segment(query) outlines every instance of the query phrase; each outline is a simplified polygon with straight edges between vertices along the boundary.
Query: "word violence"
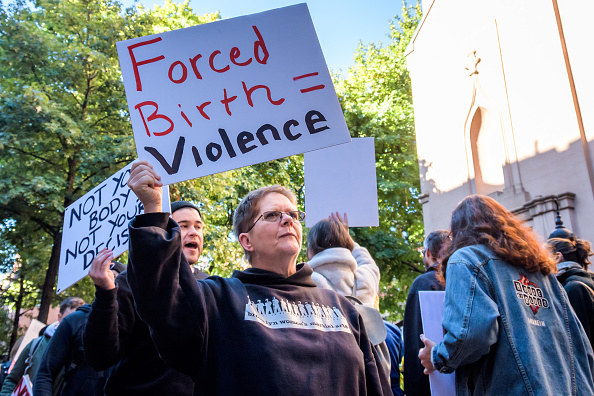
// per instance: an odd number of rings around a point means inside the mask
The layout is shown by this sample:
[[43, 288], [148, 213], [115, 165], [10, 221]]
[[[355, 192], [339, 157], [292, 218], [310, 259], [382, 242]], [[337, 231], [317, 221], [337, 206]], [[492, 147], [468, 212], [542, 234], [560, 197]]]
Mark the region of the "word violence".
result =
[[[225, 129], [219, 127], [218, 131], [221, 141], [208, 143], [203, 151], [209, 161], [214, 162], [218, 161], [225, 151], [230, 158], [236, 157], [239, 151], [240, 154], [245, 154], [259, 147], [258, 143], [262, 146], [269, 144], [269, 138], [278, 141], [282, 140], [281, 134], [277, 128], [270, 124], [265, 124], [258, 128], [255, 134], [248, 131], [243, 131], [238, 134], [234, 146]], [[168, 174], [171, 175], [178, 172], [185, 148], [185, 137], [180, 136], [177, 145], [173, 160], [170, 164], [159, 151], [155, 147], [145, 146], [144, 149], [154, 157]], [[305, 114], [304, 121], [307, 131], [312, 135], [331, 128], [325, 124], [317, 126], [315, 125], [321, 122], [326, 122], [326, 119], [321, 112], [314, 110], [310, 110]], [[294, 141], [300, 138], [303, 130], [298, 128], [300, 124], [296, 119], [290, 119], [283, 124], [282, 129], [282, 133], [287, 140]], [[203, 158], [199, 150], [195, 145], [190, 148], [197, 168], [203, 164]]]

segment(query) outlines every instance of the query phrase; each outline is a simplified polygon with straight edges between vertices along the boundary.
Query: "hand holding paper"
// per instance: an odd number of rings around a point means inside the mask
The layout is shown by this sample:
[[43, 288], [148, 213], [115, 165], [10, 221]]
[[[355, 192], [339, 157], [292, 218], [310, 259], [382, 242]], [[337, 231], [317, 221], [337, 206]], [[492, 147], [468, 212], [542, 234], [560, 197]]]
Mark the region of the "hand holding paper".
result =
[[151, 164], [143, 160], [136, 160], [132, 165], [130, 177], [127, 183], [129, 188], [135, 193], [142, 203], [144, 207], [144, 213], [154, 213], [162, 211], [162, 185], [161, 178], [154, 170]]
[[113, 252], [110, 250], [105, 248], [98, 253], [93, 260], [89, 272], [89, 276], [97, 287], [106, 290], [111, 290], [115, 288], [115, 277], [113, 273], [110, 269], [111, 262], [113, 258]]
[[435, 369], [431, 361], [431, 353], [432, 347], [436, 345], [434, 342], [424, 336], [422, 333], [420, 336], [421, 341], [424, 343], [425, 347], [420, 349], [418, 357], [421, 361], [421, 363], [425, 368], [424, 373], [427, 375], [436, 370]]

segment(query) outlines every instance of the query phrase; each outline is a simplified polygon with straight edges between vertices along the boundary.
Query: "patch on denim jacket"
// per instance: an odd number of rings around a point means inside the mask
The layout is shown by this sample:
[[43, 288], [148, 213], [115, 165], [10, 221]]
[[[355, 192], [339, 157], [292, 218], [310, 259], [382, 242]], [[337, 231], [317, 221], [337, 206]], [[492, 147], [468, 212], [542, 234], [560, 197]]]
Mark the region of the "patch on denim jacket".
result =
[[548, 300], [544, 297], [542, 289], [528, 279], [524, 274], [520, 273], [520, 279], [513, 281], [517, 297], [525, 302], [525, 304], [531, 308], [532, 311], [535, 316], [540, 308], [544, 308], [549, 309], [550, 307]]

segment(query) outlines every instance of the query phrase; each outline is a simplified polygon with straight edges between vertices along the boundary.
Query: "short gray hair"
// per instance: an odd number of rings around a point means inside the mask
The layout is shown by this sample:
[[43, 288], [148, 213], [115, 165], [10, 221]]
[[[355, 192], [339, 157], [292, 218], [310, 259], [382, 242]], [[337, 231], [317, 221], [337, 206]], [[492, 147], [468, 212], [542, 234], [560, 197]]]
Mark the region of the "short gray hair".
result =
[[[233, 218], [233, 231], [235, 236], [239, 239], [240, 234], [246, 232], [253, 223], [258, 215], [259, 209], [259, 201], [266, 195], [272, 193], [278, 193], [287, 197], [293, 204], [297, 205], [297, 201], [294, 193], [289, 189], [280, 185], [272, 185], [270, 186], [266, 186], [250, 192], [242, 199], [235, 211]], [[251, 257], [249, 252], [244, 249], [244, 255], [247, 261], [251, 264]]]

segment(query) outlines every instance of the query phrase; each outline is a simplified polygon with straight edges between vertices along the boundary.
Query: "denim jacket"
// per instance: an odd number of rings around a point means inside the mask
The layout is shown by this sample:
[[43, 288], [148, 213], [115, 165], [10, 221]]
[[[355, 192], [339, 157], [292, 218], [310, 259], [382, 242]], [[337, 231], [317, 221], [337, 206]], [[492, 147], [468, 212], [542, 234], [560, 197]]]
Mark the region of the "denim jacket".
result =
[[475, 245], [460, 249], [453, 254], [448, 262], [446, 277], [446, 291], [443, 322], [444, 340], [432, 349], [432, 360], [436, 369], [446, 374], [456, 370], [456, 395], [594, 395], [594, 360], [592, 348], [579, 321], [570, 306], [565, 292], [553, 274], [531, 273], [502, 261], [483, 245]]

